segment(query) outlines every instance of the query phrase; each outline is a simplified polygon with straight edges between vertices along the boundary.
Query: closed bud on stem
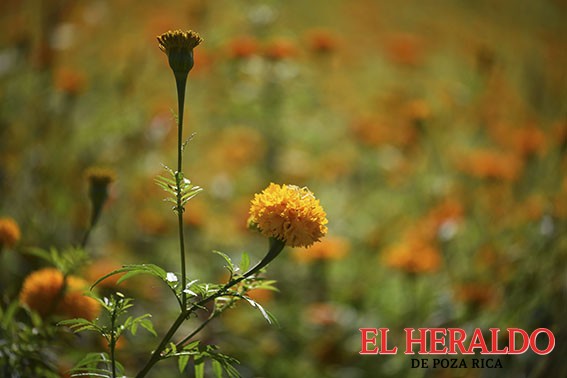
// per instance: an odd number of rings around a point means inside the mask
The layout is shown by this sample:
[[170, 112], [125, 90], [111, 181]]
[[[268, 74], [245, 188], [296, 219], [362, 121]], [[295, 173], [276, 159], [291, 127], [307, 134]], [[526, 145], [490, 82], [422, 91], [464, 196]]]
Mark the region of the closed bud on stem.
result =
[[91, 228], [95, 225], [99, 217], [103, 207], [108, 197], [108, 190], [109, 186], [115, 179], [115, 175], [113, 171], [101, 168], [92, 168], [87, 171], [86, 175], [89, 182], [89, 197], [92, 205], [91, 222], [90, 224]]
[[175, 30], [177, 31], [169, 31], [157, 37], [159, 47], [168, 57], [169, 64], [174, 73], [177, 80], [181, 80], [186, 78], [194, 63], [193, 49], [203, 41], [199, 34], [191, 30], [187, 31]]

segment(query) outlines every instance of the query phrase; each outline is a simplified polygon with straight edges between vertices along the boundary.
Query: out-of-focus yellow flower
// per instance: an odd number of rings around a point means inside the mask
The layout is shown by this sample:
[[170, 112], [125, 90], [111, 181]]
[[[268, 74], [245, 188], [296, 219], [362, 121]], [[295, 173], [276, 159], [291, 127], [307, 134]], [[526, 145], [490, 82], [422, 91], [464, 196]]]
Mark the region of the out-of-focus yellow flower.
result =
[[157, 37], [159, 47], [168, 57], [169, 64], [174, 73], [177, 78], [185, 79], [192, 68], [194, 64], [193, 49], [203, 41], [199, 34], [191, 30], [187, 31], [175, 30], [177, 31], [169, 31]]
[[259, 228], [263, 235], [283, 241], [286, 245], [294, 247], [307, 247], [319, 241], [327, 232], [327, 223], [326, 214], [320, 204], [311, 191], [306, 188], [302, 188], [292, 185], [280, 185], [272, 183], [261, 193], [256, 194], [251, 203], [249, 223]]
[[20, 302], [43, 316], [54, 314], [61, 315], [71, 318], [83, 318], [91, 320], [97, 316], [100, 310], [100, 305], [96, 300], [87, 296], [83, 295], [83, 291], [88, 289], [88, 283], [84, 280], [80, 278], [72, 276], [67, 277], [67, 286], [65, 292], [61, 298], [60, 293], [63, 283], [63, 274], [55, 268], [44, 268], [30, 274], [24, 281], [20, 294]]
[[0, 250], [3, 246], [8, 247], [12, 247], [20, 240], [21, 236], [20, 228], [13, 218], [0, 218]]
[[347, 240], [339, 237], [328, 237], [320, 243], [315, 244], [306, 249], [296, 249], [293, 251], [293, 255], [296, 260], [300, 262], [307, 263], [317, 260], [339, 260], [345, 257], [349, 251], [350, 246]]

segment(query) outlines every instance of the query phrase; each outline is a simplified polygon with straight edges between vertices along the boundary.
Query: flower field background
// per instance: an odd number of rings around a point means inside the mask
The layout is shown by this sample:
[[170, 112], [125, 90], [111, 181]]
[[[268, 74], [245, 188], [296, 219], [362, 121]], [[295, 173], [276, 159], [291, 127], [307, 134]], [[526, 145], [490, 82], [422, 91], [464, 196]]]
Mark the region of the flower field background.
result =
[[[76, 279], [90, 283], [125, 264], [153, 263], [178, 271], [176, 220], [154, 179], [175, 162], [175, 84], [155, 37], [169, 29], [194, 29], [205, 39], [195, 50], [195, 66], [188, 80], [185, 135], [195, 134], [185, 147], [186, 176], [205, 190], [189, 202], [185, 214], [188, 279], [227, 281], [223, 261], [210, 251], [219, 250], [236, 259], [245, 251], [256, 261], [266, 239], [246, 228], [251, 198], [271, 182], [306, 186], [317, 195], [329, 218], [327, 237], [310, 248], [286, 248], [266, 273], [280, 291], [257, 290], [250, 295], [276, 316], [280, 326], [268, 325], [259, 313], [240, 303], [199, 334], [239, 361], [238, 370], [243, 377], [567, 377], [567, 174], [567, 4], [560, 0], [530, 1], [338, 1], [201, 0], [182, 2], [132, 1], [3, 1], [0, 5], [0, 286], [2, 314], [21, 296], [23, 282], [33, 272], [43, 272], [36, 282], [50, 281], [49, 265], [28, 252], [32, 247], [64, 249], [80, 243], [90, 219], [86, 171], [101, 166], [114, 172], [108, 200], [85, 249], [91, 259]], [[404, 327], [551, 329], [558, 342], [552, 354], [501, 356], [503, 369], [411, 369], [410, 356], [360, 356], [360, 327], [387, 327], [393, 344], [403, 345]], [[100, 294], [119, 291], [135, 298], [135, 309], [141, 314], [152, 307], [155, 331], [163, 332], [175, 317], [176, 304], [158, 280], [141, 276], [119, 284], [108, 278], [97, 289]], [[62, 375], [87, 351], [105, 351], [105, 341], [87, 333], [74, 335], [59, 327], [43, 354]], [[116, 352], [127, 369], [136, 370], [156, 343], [155, 336], [140, 331], [134, 338], [127, 334]], [[35, 319], [41, 329], [86, 306], [70, 299], [56, 318]], [[149, 376], [178, 377], [176, 362], [164, 361]], [[11, 339], [4, 326], [0, 341]]]

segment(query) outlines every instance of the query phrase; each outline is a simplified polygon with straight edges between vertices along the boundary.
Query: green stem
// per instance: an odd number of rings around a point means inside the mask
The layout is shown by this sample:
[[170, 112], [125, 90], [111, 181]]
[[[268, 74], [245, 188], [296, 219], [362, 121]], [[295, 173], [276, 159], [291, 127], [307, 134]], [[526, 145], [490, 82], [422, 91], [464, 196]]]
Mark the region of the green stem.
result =
[[[230, 281], [215, 293], [194, 304], [190, 307], [183, 310], [179, 315], [159, 344], [146, 364], [136, 376], [136, 378], [144, 378], [151, 369], [162, 357], [162, 353], [176, 332], [187, 317], [196, 310], [205, 304], [225, 294], [228, 289], [245, 279], [256, 273], [261, 269], [266, 266], [279, 255], [285, 245], [283, 241], [274, 239], [270, 239], [270, 247], [268, 252], [264, 258], [253, 267], [249, 269], [246, 273], [239, 277]], [[206, 321], [195, 331], [191, 334], [189, 338], [193, 336], [205, 326], [215, 316], [212, 316]]]
[[188, 335], [185, 337], [180, 341], [176, 343], [176, 347], [179, 349], [188, 341], [208, 325], [208, 323], [218, 316], [221, 312], [213, 312], [203, 323]]
[[185, 310], [187, 305], [187, 294], [185, 293], [186, 279], [186, 263], [184, 242], [183, 221], [183, 215], [184, 209], [181, 202], [182, 198], [181, 186], [182, 174], [183, 141], [183, 127], [184, 105], [185, 93], [187, 78], [176, 78], [176, 82], [178, 98], [178, 145], [177, 168], [176, 176], [177, 192], [177, 210], [179, 234], [180, 256], [181, 264], [182, 304], [182, 309]]
[[109, 344], [111, 362], [112, 376], [114, 378], [116, 378], [116, 363], [115, 356], [116, 334], [115, 326], [116, 314], [116, 307], [114, 307], [111, 316], [111, 333], [110, 346]]

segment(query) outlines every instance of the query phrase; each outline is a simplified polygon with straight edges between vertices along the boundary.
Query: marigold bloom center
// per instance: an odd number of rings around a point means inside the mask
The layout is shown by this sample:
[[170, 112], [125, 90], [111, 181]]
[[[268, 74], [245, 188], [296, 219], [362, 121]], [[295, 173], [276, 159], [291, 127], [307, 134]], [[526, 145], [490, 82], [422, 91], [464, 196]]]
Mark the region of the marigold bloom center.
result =
[[272, 183], [261, 193], [256, 195], [251, 203], [250, 214], [250, 223], [258, 227], [262, 234], [285, 242], [287, 246], [298, 247], [307, 247], [320, 240], [327, 232], [327, 221], [325, 212], [316, 198], [307, 188], [302, 188], [292, 185], [279, 185]]

